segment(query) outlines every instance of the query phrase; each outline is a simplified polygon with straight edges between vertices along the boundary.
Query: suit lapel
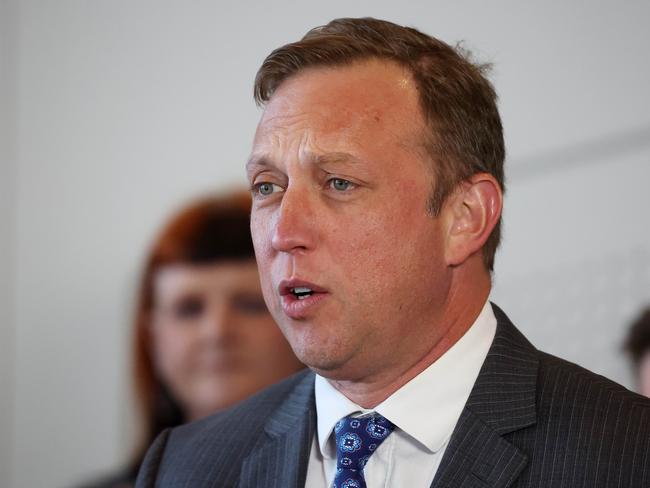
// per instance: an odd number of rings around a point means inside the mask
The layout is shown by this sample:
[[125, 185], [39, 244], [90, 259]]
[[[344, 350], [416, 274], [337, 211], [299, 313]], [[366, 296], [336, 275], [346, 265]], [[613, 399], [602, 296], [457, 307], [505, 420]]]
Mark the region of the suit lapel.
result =
[[[533, 425], [536, 421], [535, 397], [538, 362], [535, 349], [513, 325], [501, 310], [493, 304], [494, 313], [497, 319], [497, 333], [470, 396], [455, 429], [433, 483], [431, 487], [460, 488], [506, 488], [514, 482], [527, 464], [527, 455], [502, 437], [506, 434]], [[305, 485], [310, 449], [316, 426], [314, 394], [314, 374], [307, 374], [283, 403], [271, 416], [266, 426], [265, 435], [242, 464], [240, 487], [301, 488]]]
[[432, 485], [432, 487], [476, 488], [499, 487], [508, 487], [516, 478], [527, 463], [527, 457], [487, 425], [479, 418], [466, 408], [462, 414]]
[[316, 419], [314, 397], [314, 374], [308, 374], [296, 387], [283, 403], [271, 416], [265, 428], [265, 435], [247, 458], [243, 461], [240, 482], [240, 487], [291, 488], [302, 488], [305, 483], [308, 463], [312, 440], [315, 431]]
[[535, 402], [538, 362], [535, 349], [513, 325], [502, 311], [493, 304], [494, 313], [497, 319], [497, 329], [495, 337], [466, 405], [457, 424], [433, 483], [431, 487], [486, 488], [505, 488], [512, 484], [527, 464], [527, 456], [505, 439], [504, 435], [532, 425], [536, 422], [536, 411]]

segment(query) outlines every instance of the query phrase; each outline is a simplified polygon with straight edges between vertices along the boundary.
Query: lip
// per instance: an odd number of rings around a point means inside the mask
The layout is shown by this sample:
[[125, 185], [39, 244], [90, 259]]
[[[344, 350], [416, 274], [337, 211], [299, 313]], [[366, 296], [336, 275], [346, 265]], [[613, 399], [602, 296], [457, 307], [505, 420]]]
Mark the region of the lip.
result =
[[[281, 299], [281, 303], [283, 311], [288, 317], [295, 320], [306, 319], [314, 310], [315, 306], [325, 299], [330, 294], [326, 289], [308, 281], [297, 278], [293, 278], [288, 280], [283, 280], [278, 284], [278, 289]], [[302, 299], [298, 299], [290, 290], [297, 287], [303, 287], [311, 289], [313, 293], [312, 295]]]
[[204, 358], [200, 358], [196, 366], [196, 372], [206, 375], [216, 375], [231, 374], [241, 370], [245, 363], [240, 357], [230, 356], [223, 357]]

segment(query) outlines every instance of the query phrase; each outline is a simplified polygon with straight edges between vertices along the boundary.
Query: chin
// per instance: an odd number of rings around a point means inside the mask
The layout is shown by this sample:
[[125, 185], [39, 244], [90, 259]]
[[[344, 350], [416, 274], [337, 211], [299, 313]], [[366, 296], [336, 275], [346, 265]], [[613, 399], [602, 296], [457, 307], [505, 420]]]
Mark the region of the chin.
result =
[[296, 355], [302, 363], [321, 376], [330, 379], [337, 379], [345, 365], [347, 361], [340, 353], [340, 350], [330, 351], [325, 351], [321, 348], [317, 351], [304, 350], [296, 351]]
[[282, 325], [283, 331], [297, 358], [304, 364], [319, 374], [337, 370], [347, 363], [354, 355], [354, 351], [350, 352], [351, 347], [346, 337], [342, 337], [341, 332], [322, 323], [317, 324], [312, 322], [302, 322]]

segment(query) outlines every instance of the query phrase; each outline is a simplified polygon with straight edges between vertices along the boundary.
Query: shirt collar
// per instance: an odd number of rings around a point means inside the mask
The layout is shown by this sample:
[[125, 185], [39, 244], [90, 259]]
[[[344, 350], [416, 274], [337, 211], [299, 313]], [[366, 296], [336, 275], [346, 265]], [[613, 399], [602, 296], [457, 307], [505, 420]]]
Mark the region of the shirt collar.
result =
[[[373, 409], [395, 424], [398, 428], [415, 439], [431, 452], [436, 452], [443, 447], [453, 431], [472, 389], [493, 340], [496, 329], [496, 320], [490, 303], [486, 302], [475, 322], [461, 338], [435, 362]], [[328, 442], [336, 422], [341, 418], [356, 412], [367, 413], [371, 410], [365, 409], [350, 400], [337, 390], [323, 377], [316, 375], [315, 386], [318, 443], [323, 456], [329, 459], [336, 456], [333, 443]]]

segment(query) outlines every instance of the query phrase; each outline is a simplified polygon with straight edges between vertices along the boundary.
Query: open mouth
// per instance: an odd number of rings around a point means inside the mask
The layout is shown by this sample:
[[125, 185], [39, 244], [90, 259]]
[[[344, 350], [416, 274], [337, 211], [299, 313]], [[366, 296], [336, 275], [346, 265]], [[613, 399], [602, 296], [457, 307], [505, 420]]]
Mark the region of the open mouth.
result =
[[295, 319], [303, 319], [313, 312], [315, 306], [327, 297], [329, 294], [328, 290], [317, 285], [297, 279], [280, 281], [278, 289], [280, 294], [283, 310], [288, 317]]
[[312, 289], [305, 287], [295, 287], [290, 289], [291, 294], [296, 298], [299, 300], [302, 300], [314, 294], [314, 292]]
[[312, 283], [296, 279], [284, 280], [279, 283], [278, 289], [281, 296], [287, 296], [294, 299], [303, 300], [309, 297], [323, 293], [326, 293], [326, 290]]

